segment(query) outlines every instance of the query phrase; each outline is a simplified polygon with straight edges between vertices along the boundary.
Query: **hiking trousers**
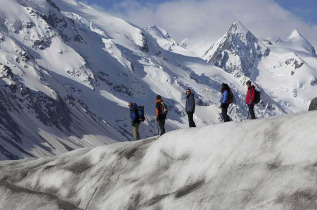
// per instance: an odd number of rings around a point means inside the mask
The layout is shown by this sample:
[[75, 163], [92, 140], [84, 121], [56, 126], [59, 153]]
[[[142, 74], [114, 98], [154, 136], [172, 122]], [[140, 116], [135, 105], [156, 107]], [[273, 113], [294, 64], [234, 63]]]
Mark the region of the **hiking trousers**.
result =
[[160, 119], [159, 121], [158, 119], [158, 123], [160, 130], [160, 136], [162, 136], [165, 132], [165, 119]]
[[230, 121], [228, 116], [227, 113], [229, 105], [230, 104], [226, 104], [222, 103], [221, 105], [222, 113], [223, 121], [226, 122]]
[[254, 106], [255, 105], [251, 104], [247, 106], [249, 107], [249, 112], [250, 113], [251, 119], [255, 119]]
[[140, 124], [141, 123], [135, 123], [133, 126], [133, 130], [134, 140], [140, 140], [139, 128]]
[[196, 127], [195, 122], [193, 120], [193, 114], [195, 113], [191, 112], [187, 112], [189, 124], [189, 127]]

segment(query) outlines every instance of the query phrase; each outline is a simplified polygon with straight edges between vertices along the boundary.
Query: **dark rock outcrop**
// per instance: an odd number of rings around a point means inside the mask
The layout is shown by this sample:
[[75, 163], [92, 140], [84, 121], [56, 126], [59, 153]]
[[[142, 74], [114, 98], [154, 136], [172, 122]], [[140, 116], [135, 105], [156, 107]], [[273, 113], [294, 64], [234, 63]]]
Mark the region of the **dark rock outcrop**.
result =
[[308, 112], [309, 111], [317, 110], [317, 97], [313, 99], [312, 99], [311, 103], [309, 107], [309, 108]]

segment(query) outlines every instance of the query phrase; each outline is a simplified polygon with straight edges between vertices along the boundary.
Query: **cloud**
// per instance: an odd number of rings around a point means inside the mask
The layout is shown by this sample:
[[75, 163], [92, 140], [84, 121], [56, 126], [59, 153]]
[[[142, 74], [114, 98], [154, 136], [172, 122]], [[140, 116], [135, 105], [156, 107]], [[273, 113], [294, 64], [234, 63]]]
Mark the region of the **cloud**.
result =
[[317, 47], [317, 25], [312, 25], [306, 23], [294, 14], [280, 6], [272, 0], [177, 0], [169, 2], [150, 4], [140, 3], [134, 0], [127, 0], [115, 5], [112, 9], [107, 11], [137, 25], [145, 27], [155, 24], [167, 30], [172, 37], [177, 41], [187, 38], [198, 41], [213, 43], [219, 39], [228, 29], [233, 22], [240, 21], [252, 32], [259, 38], [274, 39], [280, 38], [285, 39], [295, 28]]

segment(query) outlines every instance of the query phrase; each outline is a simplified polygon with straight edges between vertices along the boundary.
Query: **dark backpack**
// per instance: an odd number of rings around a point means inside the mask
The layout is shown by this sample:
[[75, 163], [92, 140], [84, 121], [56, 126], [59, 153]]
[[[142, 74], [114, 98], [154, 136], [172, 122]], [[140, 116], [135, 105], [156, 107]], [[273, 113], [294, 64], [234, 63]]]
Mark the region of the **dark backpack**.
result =
[[166, 116], [168, 112], [168, 108], [165, 102], [163, 101], [159, 102], [161, 103], [160, 106], [160, 114], [165, 115]]
[[228, 96], [227, 102], [230, 104], [234, 102], [234, 96], [230, 88], [229, 87]]
[[138, 109], [139, 120], [143, 122], [144, 120], [145, 122], [144, 108], [144, 106], [138, 106], [137, 111]]
[[260, 93], [261, 92], [255, 89], [255, 94], [254, 103], [256, 104], [260, 102], [261, 100]]

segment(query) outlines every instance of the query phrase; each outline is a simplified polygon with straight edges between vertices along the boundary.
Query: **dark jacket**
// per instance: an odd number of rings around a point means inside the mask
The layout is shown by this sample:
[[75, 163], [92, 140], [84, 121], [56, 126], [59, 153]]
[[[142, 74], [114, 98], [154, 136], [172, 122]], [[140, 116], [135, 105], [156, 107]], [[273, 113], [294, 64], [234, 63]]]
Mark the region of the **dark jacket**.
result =
[[193, 112], [194, 114], [195, 110], [195, 103], [194, 94], [192, 93], [189, 94], [191, 95], [187, 95], [186, 98], [186, 106], [185, 111], [188, 112]]
[[140, 123], [138, 111], [137, 107], [138, 108], [137, 104], [133, 103], [132, 107], [130, 108], [130, 112], [131, 122], [132, 126], [136, 124], [136, 123]]

